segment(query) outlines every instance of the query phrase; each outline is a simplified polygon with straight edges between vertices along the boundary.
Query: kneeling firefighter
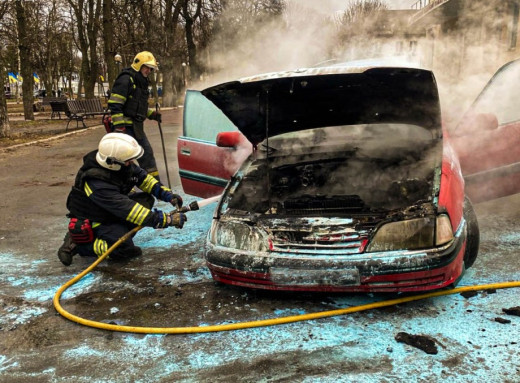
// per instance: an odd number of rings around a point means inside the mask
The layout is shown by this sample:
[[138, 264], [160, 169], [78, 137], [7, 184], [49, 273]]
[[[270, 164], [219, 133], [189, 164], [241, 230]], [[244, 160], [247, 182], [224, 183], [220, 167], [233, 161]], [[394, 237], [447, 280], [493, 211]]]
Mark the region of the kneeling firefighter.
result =
[[[109, 133], [102, 138], [97, 149], [85, 155], [83, 159], [83, 165], [76, 176], [75, 183], [67, 199], [68, 216], [70, 220], [64, 242], [58, 251], [58, 257], [64, 265], [70, 265], [74, 254], [85, 256], [100, 256], [122, 236], [137, 226], [149, 226], [158, 229], [170, 226], [182, 228], [187, 219], [185, 214], [178, 212], [166, 213], [152, 208], [156, 198], [169, 203], [178, 208], [182, 207], [182, 198], [163, 185], [134, 162], [143, 155], [143, 149], [132, 136], [120, 133]], [[142, 255], [141, 249], [133, 244], [132, 239], [128, 239], [115, 249], [109, 257], [113, 260], [120, 260]], [[142, 192], [131, 192], [134, 186], [138, 187]]]

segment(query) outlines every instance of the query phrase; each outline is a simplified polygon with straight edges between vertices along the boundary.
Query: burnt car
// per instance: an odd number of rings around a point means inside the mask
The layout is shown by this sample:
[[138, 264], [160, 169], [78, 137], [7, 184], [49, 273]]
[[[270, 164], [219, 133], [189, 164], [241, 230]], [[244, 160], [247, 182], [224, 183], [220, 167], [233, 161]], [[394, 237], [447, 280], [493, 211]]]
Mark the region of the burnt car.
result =
[[[248, 147], [250, 154], [227, 183], [216, 209], [205, 247], [205, 258], [214, 280], [228, 284], [261, 289], [303, 291], [401, 292], [433, 290], [456, 284], [477, 257], [479, 238], [478, 223], [470, 201], [464, 194], [464, 182], [458, 159], [443, 131], [437, 87], [433, 72], [415, 68], [391, 67], [357, 67], [337, 65], [255, 76], [215, 86], [190, 94], [185, 112], [185, 124], [216, 135], [216, 147], [200, 139], [190, 140], [185, 131], [178, 143], [181, 177], [185, 190], [206, 182], [225, 178], [225, 171], [235, 170], [221, 164], [242, 162], [234, 159], [243, 147]], [[192, 152], [202, 161], [203, 157], [221, 167], [222, 174], [214, 179], [186, 167]]]

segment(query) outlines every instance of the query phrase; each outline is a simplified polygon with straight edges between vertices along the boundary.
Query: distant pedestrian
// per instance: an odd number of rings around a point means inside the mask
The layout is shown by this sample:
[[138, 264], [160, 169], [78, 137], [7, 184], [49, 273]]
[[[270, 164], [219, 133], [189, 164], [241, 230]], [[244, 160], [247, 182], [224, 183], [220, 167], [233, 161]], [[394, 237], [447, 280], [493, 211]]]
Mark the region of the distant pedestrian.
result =
[[158, 68], [156, 59], [149, 51], [143, 51], [136, 55], [130, 67], [123, 69], [115, 81], [111, 91], [108, 103], [108, 107], [111, 112], [112, 124], [112, 131], [125, 133], [130, 135], [136, 139], [139, 144], [143, 147], [144, 153], [139, 162], [140, 166], [144, 169], [151, 175], [159, 180], [159, 175], [152, 147], [144, 131], [144, 120], [147, 118], [161, 122], [161, 114], [148, 107], [149, 93], [149, 75]]

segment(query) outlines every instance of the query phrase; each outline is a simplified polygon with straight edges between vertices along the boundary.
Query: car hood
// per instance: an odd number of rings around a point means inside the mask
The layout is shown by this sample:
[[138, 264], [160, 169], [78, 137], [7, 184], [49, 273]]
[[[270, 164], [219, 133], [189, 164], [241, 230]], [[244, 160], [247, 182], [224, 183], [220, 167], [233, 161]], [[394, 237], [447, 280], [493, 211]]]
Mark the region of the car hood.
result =
[[432, 72], [425, 70], [409, 68], [370, 68], [357, 73], [347, 69], [343, 74], [341, 68], [334, 68], [334, 71], [307, 72], [275, 74], [270, 76], [258, 77], [225, 83], [205, 89], [201, 93], [220, 109], [239, 130], [254, 144], [258, 144], [266, 138], [285, 133], [326, 126], [331, 126], [378, 123], [400, 123], [417, 125], [429, 130], [440, 136], [441, 125], [439, 100], [436, 82]]

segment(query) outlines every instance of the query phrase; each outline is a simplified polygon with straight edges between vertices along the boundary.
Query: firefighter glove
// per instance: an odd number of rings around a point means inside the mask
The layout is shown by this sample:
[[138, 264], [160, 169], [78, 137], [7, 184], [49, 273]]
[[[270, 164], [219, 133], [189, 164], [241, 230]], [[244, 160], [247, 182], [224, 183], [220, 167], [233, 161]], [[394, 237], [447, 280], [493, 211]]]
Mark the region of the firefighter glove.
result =
[[154, 215], [155, 215], [154, 219], [154, 223], [153, 227], [156, 229], [160, 229], [168, 227], [170, 224], [170, 215], [166, 214], [159, 210], [155, 209], [154, 210]]
[[158, 121], [160, 124], [162, 121], [161, 113], [155, 111], [150, 115], [149, 119]]
[[174, 212], [169, 214], [169, 225], [181, 229], [183, 228], [184, 224], [187, 220], [186, 214], [182, 213]]
[[181, 196], [176, 194], [171, 193], [171, 198], [169, 201], [174, 207], [181, 208], [183, 205], [183, 200]]
[[174, 207], [179, 208], [181, 208], [183, 204], [183, 200], [181, 196], [177, 194], [172, 193], [171, 189], [168, 188], [163, 185], [157, 184], [161, 186], [160, 187], [160, 188], [156, 190], [153, 194], [159, 199], [163, 201], [171, 203]]

